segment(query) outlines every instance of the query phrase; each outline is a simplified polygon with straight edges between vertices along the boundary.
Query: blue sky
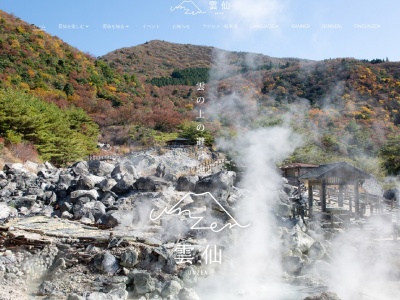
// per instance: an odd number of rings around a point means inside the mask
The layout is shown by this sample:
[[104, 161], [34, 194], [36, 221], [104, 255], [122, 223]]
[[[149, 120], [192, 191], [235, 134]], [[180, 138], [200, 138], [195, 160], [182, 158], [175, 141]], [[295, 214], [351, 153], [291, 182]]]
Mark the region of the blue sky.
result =
[[295, 57], [319, 60], [340, 57], [350, 57], [371, 59], [388, 57], [392, 61], [400, 61], [400, 19], [398, 15], [400, 11], [400, 1], [394, 0], [236, 0], [221, 1], [201, 0], [186, 1], [178, 0], [67, 0], [0, 0], [0, 9], [15, 15], [28, 22], [44, 28], [49, 33], [57, 36], [78, 49], [96, 56], [100, 56], [118, 48], [134, 46], [155, 39], [179, 43], [213, 46], [229, 50], [255, 52], [277, 57]]

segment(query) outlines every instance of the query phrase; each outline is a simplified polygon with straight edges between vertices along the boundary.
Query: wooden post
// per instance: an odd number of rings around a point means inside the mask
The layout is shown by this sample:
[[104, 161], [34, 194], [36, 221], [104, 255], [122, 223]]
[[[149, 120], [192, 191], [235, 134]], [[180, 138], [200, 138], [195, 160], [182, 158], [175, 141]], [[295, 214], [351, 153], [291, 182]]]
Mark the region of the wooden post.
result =
[[309, 218], [311, 218], [313, 213], [313, 188], [310, 182], [308, 182], [308, 200], [309, 204], [308, 202], [309, 208]]
[[[397, 207], [396, 222], [397, 224], [396, 229], [399, 230], [400, 226], [400, 199], [399, 195], [396, 194], [396, 201]], [[397, 241], [397, 237], [396, 235], [396, 239]]]
[[339, 208], [340, 207], [343, 207], [343, 184], [340, 184], [339, 187], [338, 203]]
[[326, 180], [324, 179], [322, 180], [321, 189], [321, 194], [323, 194], [319, 196], [321, 196], [321, 208], [322, 212], [326, 213], [326, 199], [327, 193], [326, 184]]
[[363, 207], [362, 211], [361, 216], [365, 216], [363, 215], [366, 214], [366, 206], [368, 203], [368, 193], [365, 193], [364, 196], [364, 200]]
[[359, 188], [359, 183], [357, 180], [354, 184], [354, 189], [355, 211], [355, 218], [357, 221], [360, 217], [360, 208], [359, 197], [359, 193], [358, 186]]
[[349, 211], [351, 214], [352, 210], [352, 200], [350, 195], [349, 200]]

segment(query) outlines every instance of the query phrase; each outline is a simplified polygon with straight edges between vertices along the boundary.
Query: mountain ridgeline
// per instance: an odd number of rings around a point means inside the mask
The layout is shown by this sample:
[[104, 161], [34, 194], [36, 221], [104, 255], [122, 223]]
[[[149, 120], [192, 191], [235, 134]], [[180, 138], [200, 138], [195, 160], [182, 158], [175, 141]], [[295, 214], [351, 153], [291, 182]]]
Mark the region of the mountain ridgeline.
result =
[[[14, 16], [0, 11], [0, 90], [4, 99], [21, 98], [35, 103], [36, 111], [56, 109], [35, 102], [53, 103], [59, 107], [57, 114], [64, 115], [66, 120], [72, 120], [71, 111], [79, 107], [79, 122], [64, 124], [75, 133], [76, 145], [81, 145], [82, 151], [64, 160], [74, 160], [94, 151], [97, 133], [102, 141], [117, 144], [152, 144], [161, 142], [172, 133], [178, 135], [192, 121], [196, 121], [198, 91], [195, 86], [198, 81], [207, 82], [206, 106], [222, 105], [223, 101], [236, 96], [240, 99], [243, 108], [250, 104], [256, 107], [251, 118], [250, 127], [265, 126], [287, 123], [289, 115], [289, 124], [303, 136], [304, 143], [288, 160], [315, 163], [329, 162], [336, 160], [347, 160], [380, 176], [387, 172], [395, 174], [400, 171], [400, 164], [397, 160], [400, 117], [400, 63], [377, 59], [371, 61], [342, 58], [313, 61], [291, 58], [275, 58], [260, 54], [221, 50], [212, 47], [170, 43], [157, 40], [133, 47], [119, 49], [97, 58], [72, 47], [61, 40]], [[26, 130], [27, 123], [19, 122], [19, 127], [14, 123], [0, 126], [0, 140], [9, 145], [22, 142], [32, 143], [43, 158], [53, 160], [60, 164], [68, 162], [57, 160], [57, 149], [62, 149], [55, 141], [59, 138], [46, 139], [47, 135], [43, 133], [44, 123], [35, 131]], [[235, 135], [235, 121], [241, 111], [227, 109], [205, 120], [207, 129], [215, 136], [221, 133]], [[24, 112], [29, 111], [20, 104], [14, 112], [17, 117], [19, 108]], [[10, 112], [1, 107], [0, 116], [4, 116]], [[63, 151], [69, 151], [66, 145]], [[86, 138], [86, 143], [79, 141]]]

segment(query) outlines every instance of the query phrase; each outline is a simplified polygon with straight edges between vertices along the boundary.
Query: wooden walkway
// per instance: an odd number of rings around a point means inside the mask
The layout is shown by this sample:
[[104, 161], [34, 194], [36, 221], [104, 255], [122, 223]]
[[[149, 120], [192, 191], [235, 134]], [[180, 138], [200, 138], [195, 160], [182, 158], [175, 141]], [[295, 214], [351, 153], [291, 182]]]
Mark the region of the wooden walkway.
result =
[[352, 211], [350, 211], [350, 202], [354, 203], [353, 194], [352, 192], [344, 195], [343, 207], [341, 209], [338, 204], [338, 194], [333, 190], [328, 191], [327, 202], [327, 212], [323, 213], [319, 204], [320, 199], [318, 190], [313, 191], [315, 204], [313, 208], [314, 217], [320, 219], [324, 227], [345, 229], [357, 226], [364, 230], [380, 232], [385, 225], [388, 228], [392, 227], [393, 229], [392, 237], [399, 235], [398, 231], [395, 235], [394, 230], [399, 231], [400, 227], [400, 210], [396, 202], [390, 202], [381, 197], [374, 196], [361, 193], [360, 196], [360, 206], [361, 216], [359, 220], [354, 219], [354, 207], [352, 207]]
[[101, 161], [116, 161], [120, 159], [122, 157], [115, 155], [98, 156], [93, 155], [89, 155], [88, 157], [88, 161], [98, 160]]
[[199, 173], [209, 173], [207, 172], [215, 173], [219, 171], [220, 171], [227, 161], [226, 159], [220, 159], [214, 160], [210, 159], [203, 162], [201, 164], [190, 169], [190, 172]]

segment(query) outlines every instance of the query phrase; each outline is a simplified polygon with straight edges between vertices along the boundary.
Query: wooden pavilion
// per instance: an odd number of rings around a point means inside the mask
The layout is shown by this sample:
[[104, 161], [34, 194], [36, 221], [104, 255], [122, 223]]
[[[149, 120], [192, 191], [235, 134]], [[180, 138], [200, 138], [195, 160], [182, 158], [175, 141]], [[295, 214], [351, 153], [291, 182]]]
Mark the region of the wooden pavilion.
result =
[[291, 163], [280, 167], [282, 174], [282, 176], [286, 178], [287, 179], [289, 184], [297, 186], [299, 185], [299, 181], [298, 178], [313, 169], [317, 167], [318, 166], [313, 164], [297, 163]]
[[186, 138], [178, 138], [180, 137], [176, 138], [175, 139], [166, 141], [166, 145], [170, 147], [182, 147], [190, 145], [190, 140]]
[[[371, 175], [366, 173], [350, 164], [345, 162], [334, 163], [321, 165], [313, 169], [309, 172], [298, 178], [308, 186], [309, 216], [312, 216], [313, 212], [313, 187], [320, 186], [320, 191], [321, 209], [323, 213], [327, 213], [327, 186], [332, 185], [339, 186], [338, 203], [339, 208], [343, 209], [343, 193], [344, 187], [350, 185], [354, 186], [354, 198], [355, 218], [359, 220], [360, 214], [360, 206], [359, 187], [365, 180], [371, 178]], [[353, 204], [350, 198], [349, 205], [349, 210], [352, 211], [352, 206]]]

